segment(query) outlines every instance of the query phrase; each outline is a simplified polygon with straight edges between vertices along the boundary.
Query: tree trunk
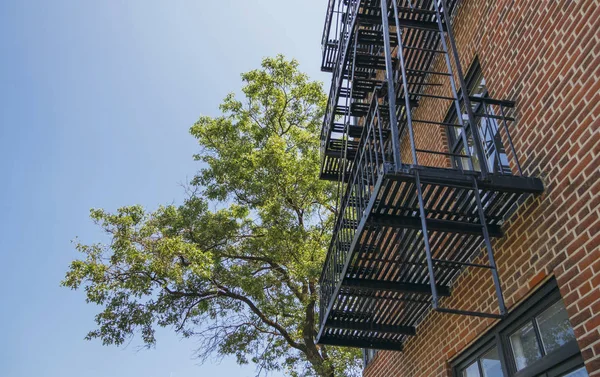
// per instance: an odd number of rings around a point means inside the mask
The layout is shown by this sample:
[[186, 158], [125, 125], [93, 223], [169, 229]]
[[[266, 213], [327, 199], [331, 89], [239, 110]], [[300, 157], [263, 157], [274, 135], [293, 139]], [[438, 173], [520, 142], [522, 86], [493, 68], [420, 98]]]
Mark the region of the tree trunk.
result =
[[[307, 350], [306, 355], [309, 362], [310, 362], [314, 369], [320, 377], [335, 377], [335, 372], [331, 366], [326, 364], [326, 363], [322, 356], [318, 352], [314, 353]], [[306, 347], [309, 348], [311, 347]], [[315, 349], [316, 351], [316, 346]]]
[[305, 323], [303, 330], [303, 339], [306, 347], [305, 350], [306, 357], [320, 377], [335, 377], [335, 370], [326, 362], [326, 358], [319, 351], [315, 343], [315, 339], [314, 322], [315, 322], [314, 309], [315, 302], [312, 299], [307, 306]]

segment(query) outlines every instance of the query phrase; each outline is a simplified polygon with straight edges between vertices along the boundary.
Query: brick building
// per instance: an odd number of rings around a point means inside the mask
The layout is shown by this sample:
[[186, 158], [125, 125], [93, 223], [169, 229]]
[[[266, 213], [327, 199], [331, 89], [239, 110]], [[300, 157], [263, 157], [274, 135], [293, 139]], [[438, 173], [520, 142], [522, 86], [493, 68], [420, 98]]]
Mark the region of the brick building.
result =
[[333, 72], [331, 91], [322, 133], [322, 178], [340, 182], [339, 212], [321, 280], [319, 343], [364, 348], [366, 377], [463, 376], [467, 377], [600, 376], [600, 2], [596, 0], [329, 0], [323, 37], [323, 71]]

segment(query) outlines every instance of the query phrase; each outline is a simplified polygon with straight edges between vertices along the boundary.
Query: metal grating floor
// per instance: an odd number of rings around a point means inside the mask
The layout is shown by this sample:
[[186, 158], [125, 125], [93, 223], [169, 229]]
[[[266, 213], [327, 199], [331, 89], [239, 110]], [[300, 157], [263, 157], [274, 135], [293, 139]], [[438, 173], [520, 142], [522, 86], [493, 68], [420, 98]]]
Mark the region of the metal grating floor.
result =
[[[424, 26], [434, 24], [433, 0], [398, 0], [399, 16], [405, 27], [404, 39], [406, 43], [405, 50], [406, 67], [409, 73], [411, 101], [417, 106], [421, 94], [427, 86], [437, 85], [435, 75], [427, 73], [439, 50], [439, 36], [435, 31]], [[370, 58], [369, 64], [362, 66], [358, 60], [361, 55], [357, 54], [357, 64], [353, 64], [352, 54], [346, 53], [339, 56], [339, 49], [348, 52], [353, 46], [355, 35], [354, 30], [348, 33], [348, 37], [340, 40], [346, 44], [336, 48], [336, 54], [331, 51], [334, 47], [328, 44], [324, 49], [323, 66], [336, 75], [335, 67], [339, 68], [343, 77], [350, 78], [352, 74], [363, 76], [363, 80], [375, 80], [378, 72], [384, 71], [382, 47], [372, 51], [371, 46], [378, 46], [382, 41], [380, 0], [360, 0], [355, 23], [350, 16], [345, 21], [359, 29], [357, 49], [371, 51], [363, 58]], [[341, 153], [332, 153], [344, 148], [345, 132], [335, 127], [335, 122], [343, 121], [344, 116], [364, 117], [367, 113], [352, 112], [352, 108], [362, 104], [368, 107], [370, 100], [368, 95], [358, 97], [354, 94], [351, 107], [341, 105], [339, 100], [343, 98], [345, 92], [350, 93], [350, 88], [343, 88], [342, 80], [333, 80], [330, 95], [334, 97], [328, 103], [327, 113], [332, 115], [325, 116], [322, 153], [321, 179], [338, 180], [350, 170], [352, 163], [354, 150], [352, 145], [348, 145], [347, 162], [338, 161], [345, 158]], [[403, 112], [403, 95], [399, 92], [398, 111]], [[457, 0], [449, 0], [448, 5], [451, 12], [456, 6]], [[405, 121], [398, 124], [401, 132], [406, 125]], [[379, 66], [370, 60], [380, 59]], [[392, 10], [388, 9], [388, 15], [393, 18]], [[392, 32], [391, 36], [393, 44], [395, 36]]]
[[[409, 172], [382, 175], [367, 216], [357, 226], [352, 242], [340, 246], [350, 260], [342, 279], [338, 295], [330, 299], [331, 304], [326, 315], [319, 339], [319, 343], [369, 348], [400, 350], [406, 337], [414, 335], [416, 327], [431, 307], [431, 294], [419, 214], [416, 185], [414, 173]], [[436, 282], [441, 296], [451, 295], [450, 285], [467, 263], [480, 253], [483, 240], [478, 218], [471, 177], [461, 174], [450, 174], [444, 169], [421, 169], [420, 173], [434, 264]], [[487, 181], [479, 180], [480, 193], [491, 237], [502, 236], [501, 226], [504, 218], [524, 195], [543, 192], [542, 182], [534, 178], [510, 176], [491, 176]], [[347, 259], [336, 260], [336, 271], [341, 272]]]

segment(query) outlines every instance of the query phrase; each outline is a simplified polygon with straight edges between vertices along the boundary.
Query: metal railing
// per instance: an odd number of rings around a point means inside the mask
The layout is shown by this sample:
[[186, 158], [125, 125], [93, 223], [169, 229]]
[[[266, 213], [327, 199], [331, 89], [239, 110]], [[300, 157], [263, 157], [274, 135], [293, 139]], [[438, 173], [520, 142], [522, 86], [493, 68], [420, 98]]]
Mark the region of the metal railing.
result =
[[[485, 164], [486, 171], [492, 174], [523, 176], [521, 166], [517, 155], [510, 130], [515, 120], [510, 114], [515, 104], [511, 101], [494, 99], [487, 97], [477, 97], [471, 96], [470, 101], [474, 110], [475, 127], [471, 127], [467, 122], [465, 129], [459, 129], [448, 125], [448, 130], [450, 145], [450, 152], [438, 153], [451, 158], [453, 168], [463, 171], [468, 171], [472, 170], [481, 172], [481, 165]], [[476, 146], [473, 136], [474, 131], [478, 134], [481, 145]], [[476, 147], [480, 149], [484, 162], [479, 159], [479, 153], [474, 153]], [[466, 140], [469, 147], [465, 148], [462, 140]], [[466, 138], [462, 137], [466, 128]], [[448, 119], [453, 122], [454, 116]]]
[[339, 36], [339, 29], [343, 22], [343, 15], [345, 11], [344, 7], [345, 7], [343, 0], [329, 0], [322, 35], [322, 39], [321, 43], [322, 47], [322, 59], [321, 70], [327, 72], [333, 71], [333, 64], [337, 59]]
[[[327, 306], [332, 305], [333, 294], [337, 286], [348, 272], [343, 270], [360, 240], [355, 237], [362, 221], [369, 215], [368, 208], [378, 181], [383, 174], [396, 171], [392, 156], [390, 121], [382, 113], [387, 114], [387, 103], [375, 91], [358, 145], [358, 150], [352, 164], [352, 168], [344, 191], [342, 191], [332, 237], [320, 281], [321, 296], [320, 307], [321, 317], [326, 313]], [[473, 102], [483, 103], [479, 112], [474, 113], [477, 125], [475, 128], [467, 127], [467, 139], [472, 142], [471, 132], [475, 130], [480, 134], [488, 164], [492, 160], [500, 163], [495, 169], [492, 163], [488, 168], [491, 174], [523, 175], [509, 130], [509, 123], [515, 119], [507, 115], [509, 109], [514, 106], [514, 102], [497, 100], [489, 98], [471, 98]], [[468, 171], [468, 166], [460, 164], [457, 170]], [[468, 158], [475, 158], [472, 153], [467, 153]], [[400, 170], [409, 166], [401, 165]], [[476, 172], [478, 164], [473, 164]], [[404, 147], [411, 147], [408, 142]]]
[[335, 108], [338, 104], [340, 92], [344, 78], [344, 72], [347, 61], [347, 56], [351, 41], [359, 7], [359, 1], [349, 1], [342, 16], [343, 22], [341, 22], [338, 42], [338, 55], [334, 66], [328, 101], [321, 133], [321, 152], [323, 157], [331, 136], [330, 130], [333, 124], [336, 114]]
[[480, 103], [479, 111], [474, 113], [483, 151], [488, 169], [491, 173], [509, 175], [514, 175], [523, 176], [522, 170], [514, 145], [509, 126], [516, 121], [509, 115], [510, 111], [515, 105], [513, 101], [498, 100], [487, 97], [470, 97], [471, 103]]
[[[522, 175], [521, 168], [509, 130], [509, 123], [515, 120], [507, 114], [514, 103], [483, 97], [463, 97], [459, 94], [467, 92], [462, 73], [451, 68], [449, 51], [456, 51], [453, 41], [450, 48], [440, 39], [448, 68], [446, 75], [452, 84], [452, 97], [443, 97], [409, 90], [410, 73], [419, 70], [426, 72], [427, 67], [405, 68], [409, 65], [399, 56], [402, 77], [395, 77], [389, 35], [384, 32], [384, 40], [386, 63], [386, 98], [377, 88], [373, 93], [360, 138], [351, 141], [358, 142], [355, 156], [350, 164], [348, 179], [340, 179], [338, 211], [331, 240], [320, 280], [320, 323], [324, 325], [324, 316], [332, 310], [336, 297], [333, 297], [348, 271], [353, 253], [362, 241], [357, 233], [362, 229], [375, 201], [376, 187], [386, 173], [409, 169], [418, 169], [423, 166], [417, 158], [417, 154], [434, 154], [446, 156], [445, 165], [433, 167], [457, 171], [460, 175], [464, 171], [477, 172], [484, 178], [489, 174]], [[324, 157], [332, 137], [332, 129], [344, 80], [349, 80], [344, 75], [359, 9], [360, 1], [350, 0], [340, 16], [338, 50], [321, 137], [321, 152]], [[413, 122], [446, 127], [448, 134], [457, 131], [456, 138], [461, 139], [463, 150], [454, 150], [454, 146], [443, 146], [444, 150], [421, 149], [416, 143], [413, 133]], [[411, 102], [414, 98], [427, 97], [453, 101], [458, 118], [451, 122], [412, 118]], [[343, 125], [348, 126], [350, 104], [346, 104]], [[402, 36], [398, 33], [397, 38], [399, 44], [398, 55], [403, 53]], [[329, 43], [330, 25], [324, 32], [324, 43]], [[390, 30], [387, 17], [383, 17], [383, 30]], [[333, 0], [328, 9], [328, 17], [334, 17]], [[443, 35], [442, 17], [438, 16], [439, 33]], [[456, 76], [460, 79], [460, 91], [456, 88], [453, 81]], [[412, 161], [402, 161], [401, 155], [412, 155]], [[448, 16], [443, 9], [445, 25], [451, 25]], [[344, 141], [348, 150], [348, 132], [339, 141]], [[382, 1], [382, 14], [386, 14], [386, 2]], [[399, 25], [398, 12], [394, 11], [395, 23]], [[452, 168], [448, 169], [447, 160], [452, 161]], [[410, 148], [409, 152], [399, 148]], [[398, 108], [393, 104], [398, 100]], [[436, 46], [428, 48], [439, 50]]]
[[353, 248], [352, 244], [358, 242], [356, 238], [357, 231], [361, 223], [368, 215], [368, 208], [376, 185], [381, 176], [392, 167], [390, 158], [391, 154], [389, 139], [389, 122], [381, 116], [381, 99], [374, 93], [359, 144], [358, 152], [355, 158], [347, 185], [341, 201], [336, 220], [332, 238], [320, 280], [320, 287], [321, 293], [320, 308], [321, 324], [324, 319], [323, 316], [326, 311], [326, 306], [331, 304], [332, 295], [336, 287], [342, 280]]

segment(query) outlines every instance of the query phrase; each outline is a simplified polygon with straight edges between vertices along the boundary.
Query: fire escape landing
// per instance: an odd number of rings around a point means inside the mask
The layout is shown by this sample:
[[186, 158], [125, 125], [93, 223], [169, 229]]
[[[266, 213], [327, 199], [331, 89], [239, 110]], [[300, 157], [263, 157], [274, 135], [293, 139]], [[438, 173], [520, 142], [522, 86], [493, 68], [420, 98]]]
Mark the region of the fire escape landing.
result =
[[[407, 337], [414, 336], [418, 325], [431, 309], [446, 313], [501, 318], [506, 312], [491, 242], [492, 238], [503, 237], [502, 223], [526, 195], [542, 193], [543, 187], [540, 179], [523, 176], [509, 130], [515, 121], [510, 115], [515, 103], [494, 99], [483, 93], [472, 94], [465, 81], [452, 33], [451, 20], [457, 0], [329, 0], [324, 31], [322, 70], [333, 73], [328, 105], [321, 136], [322, 157], [321, 178], [339, 182], [338, 216], [320, 282], [320, 324], [318, 341], [323, 344], [381, 349], [400, 350]], [[460, 273], [467, 268], [482, 269], [490, 273], [496, 292], [497, 310], [486, 312], [445, 305], [452, 294], [452, 285]], [[446, 134], [455, 143], [436, 148], [421, 136], [429, 127]], [[441, 120], [427, 115], [434, 112], [419, 111], [421, 107], [431, 109], [449, 109], [446, 118]]]

